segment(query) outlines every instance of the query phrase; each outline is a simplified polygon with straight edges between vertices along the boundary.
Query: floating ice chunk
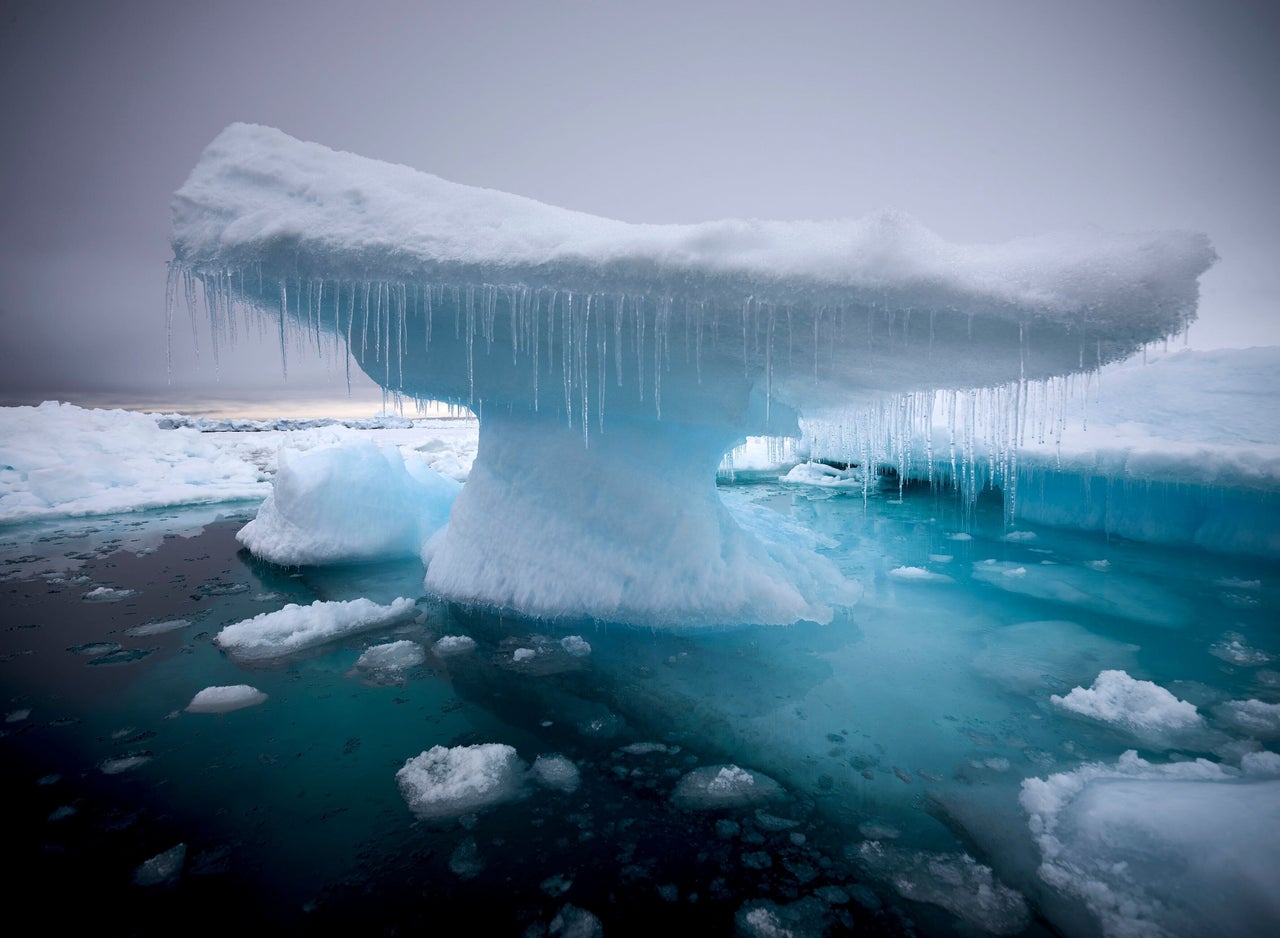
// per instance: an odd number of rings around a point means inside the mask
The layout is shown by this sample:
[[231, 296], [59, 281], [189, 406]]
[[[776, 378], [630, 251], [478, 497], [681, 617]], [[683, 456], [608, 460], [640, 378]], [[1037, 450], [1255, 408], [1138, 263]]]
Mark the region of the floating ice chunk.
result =
[[505, 744], [490, 743], [448, 748], [438, 745], [408, 760], [396, 775], [400, 792], [413, 813], [424, 818], [457, 817], [487, 809], [521, 797], [525, 766], [514, 748]]
[[569, 793], [576, 791], [580, 784], [580, 774], [576, 765], [570, 759], [558, 754], [540, 755], [534, 761], [531, 771], [533, 778], [545, 787], [555, 789]]
[[896, 579], [906, 581], [938, 583], [954, 583], [954, 579], [946, 575], [930, 571], [925, 568], [916, 566], [900, 566], [889, 571], [888, 575]]
[[4, 723], [15, 723], [24, 721], [29, 718], [31, 712], [31, 708], [23, 708], [10, 711], [5, 715]]
[[1113, 765], [1091, 762], [1072, 771], [1024, 781], [1020, 798], [1042, 858], [1039, 875], [1052, 887], [1083, 902], [1097, 918], [1106, 936], [1220, 935], [1238, 938], [1275, 933], [1280, 926], [1280, 899], [1269, 871], [1280, 869], [1280, 840], [1273, 835], [1280, 826], [1280, 780], [1242, 778], [1233, 770], [1204, 760], [1159, 764], [1148, 763], [1130, 749]]
[[385, 558], [419, 556], [425, 544], [447, 522], [450, 509], [461, 486], [417, 461], [406, 463], [398, 449], [360, 441], [302, 452], [286, 448], [280, 451], [272, 492], [259, 509], [257, 516], [238, 532], [237, 539], [256, 556], [283, 565], [308, 565], [366, 561]]
[[890, 883], [905, 898], [941, 906], [961, 918], [993, 934], [1010, 934], [1020, 932], [1031, 923], [1030, 911], [1022, 895], [999, 881], [991, 869], [963, 853], [931, 853], [884, 845], [877, 841], [866, 841], [859, 847], [858, 859], [871, 874]]
[[414, 600], [402, 597], [385, 606], [364, 598], [348, 601], [317, 601], [308, 606], [290, 604], [279, 610], [259, 615], [224, 627], [215, 638], [215, 644], [234, 657], [247, 661], [268, 660], [312, 648], [349, 634], [385, 625], [407, 616], [414, 608]]
[[468, 636], [460, 635], [451, 635], [442, 637], [433, 644], [433, 651], [437, 656], [445, 657], [464, 654], [472, 652], [476, 646], [475, 640]]
[[645, 755], [657, 753], [666, 753], [669, 751], [667, 745], [657, 742], [637, 742], [622, 747], [618, 750], [620, 752], [632, 755]]
[[152, 886], [169, 885], [176, 881], [181, 874], [186, 858], [187, 848], [185, 844], [181, 843], [149, 859], [136, 868], [133, 875], [133, 882], [140, 886]]
[[118, 757], [114, 757], [103, 760], [98, 767], [104, 774], [111, 775], [118, 774], [138, 768], [151, 761], [152, 756], [148, 753], [132, 753]]
[[184, 619], [172, 619], [148, 623], [127, 629], [125, 634], [132, 637], [146, 637], [175, 631], [186, 627], [191, 624], [190, 620]]
[[864, 470], [856, 466], [843, 469], [838, 469], [820, 462], [804, 462], [793, 467], [778, 480], [786, 484], [818, 486], [838, 490], [855, 490], [859, 492], [867, 490], [868, 494], [875, 494], [877, 486], [868, 483], [867, 475]]
[[570, 655], [574, 657], [585, 657], [591, 654], [591, 645], [579, 635], [570, 635], [562, 638], [560, 643], [564, 650]]
[[956, 532], [947, 535], [947, 539], [955, 541], [970, 541], [974, 539], [971, 534], [964, 532]]
[[419, 644], [410, 640], [401, 640], [372, 646], [364, 651], [356, 663], [355, 667], [366, 671], [401, 672], [416, 667], [425, 661], [425, 652]]
[[534, 648], [520, 647], [513, 650], [513, 660], [518, 663], [530, 660], [536, 657], [537, 652]]
[[1001, 537], [1001, 540], [1012, 542], [1027, 542], [1036, 540], [1038, 536], [1035, 532], [1024, 530], [1015, 530], [1008, 532]]
[[1134, 679], [1123, 670], [1105, 670], [1098, 674], [1091, 688], [1076, 687], [1065, 696], [1052, 695], [1050, 700], [1056, 707], [1136, 732], [1164, 732], [1203, 727], [1203, 719], [1191, 703], [1179, 699], [1167, 690], [1152, 682]]
[[480, 874], [485, 868], [485, 863], [479, 853], [478, 845], [474, 837], [467, 837], [457, 846], [450, 856], [448, 863], [449, 870], [462, 879], [470, 879]]
[[1268, 653], [1251, 646], [1242, 634], [1235, 632], [1226, 632], [1218, 643], [1211, 646], [1209, 650], [1211, 654], [1233, 665], [1244, 667], [1255, 667], [1267, 664], [1271, 661], [1273, 656]]
[[1251, 699], [1250, 700], [1230, 701], [1216, 708], [1214, 712], [1220, 719], [1252, 737], [1260, 739], [1271, 739], [1280, 738], [1280, 705]]
[[601, 938], [603, 931], [602, 924], [596, 916], [589, 911], [567, 903], [557, 913], [548, 926], [548, 934], [554, 938]]
[[224, 713], [257, 705], [264, 702], [268, 695], [249, 685], [242, 685], [228, 686], [213, 686], [205, 688], [196, 694], [185, 709], [192, 713]]
[[130, 589], [119, 589], [107, 587], [97, 587], [84, 594], [83, 600], [87, 602], [95, 602], [110, 603], [122, 601], [139, 595], [139, 591]]
[[1261, 589], [1261, 579], [1249, 579], [1234, 577], [1226, 577], [1214, 580], [1215, 585], [1227, 589], [1238, 589], [1256, 591]]
[[783, 796], [783, 791], [777, 782], [765, 775], [730, 764], [695, 769], [681, 778], [672, 796], [672, 801], [677, 807], [698, 810], [709, 810], [762, 804]]

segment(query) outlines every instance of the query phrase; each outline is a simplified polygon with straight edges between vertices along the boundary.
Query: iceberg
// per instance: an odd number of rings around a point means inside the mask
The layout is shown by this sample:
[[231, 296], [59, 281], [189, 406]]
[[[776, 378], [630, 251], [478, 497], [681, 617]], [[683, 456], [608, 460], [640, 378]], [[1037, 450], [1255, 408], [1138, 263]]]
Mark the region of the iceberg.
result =
[[829, 620], [850, 595], [830, 576], [812, 577], [825, 560], [811, 551], [773, 550], [736, 526], [714, 492], [721, 457], [749, 435], [798, 436], [801, 416], [813, 420], [895, 394], [1025, 383], [1098, 367], [1185, 328], [1195, 314], [1199, 277], [1216, 258], [1205, 236], [1185, 232], [1114, 235], [1094, 231], [975, 246], [950, 245], [910, 217], [890, 211], [847, 222], [722, 221], [692, 225], [635, 225], [573, 212], [299, 141], [271, 128], [235, 123], [211, 142], [174, 198], [170, 296], [206, 310], [216, 336], [232, 336], [236, 317], [252, 309], [277, 320], [283, 365], [293, 341], [339, 348], [393, 396], [470, 406], [481, 418], [476, 462], [443, 533], [433, 542], [425, 586], [445, 598], [543, 616], [586, 616], [651, 625]]

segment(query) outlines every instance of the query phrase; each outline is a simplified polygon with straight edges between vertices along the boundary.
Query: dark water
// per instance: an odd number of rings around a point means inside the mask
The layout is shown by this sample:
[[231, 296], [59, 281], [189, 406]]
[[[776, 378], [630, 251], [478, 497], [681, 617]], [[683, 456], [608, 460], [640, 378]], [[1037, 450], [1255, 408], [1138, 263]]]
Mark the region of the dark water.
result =
[[[151, 934], [201, 926], [289, 932], [573, 934], [575, 908], [591, 911], [607, 934], [646, 934], [667, 928], [716, 935], [752, 930], [746, 914], [764, 907], [797, 933], [972, 934], [982, 926], [933, 901], [909, 901], [857, 863], [856, 846], [871, 832], [923, 851], [966, 851], [993, 863], [962, 818], [974, 795], [994, 805], [981, 823], [1008, 824], [1011, 842], [1025, 835], [1015, 801], [1020, 780], [1128, 749], [1111, 731], [1053, 718], [1045, 698], [1114, 665], [1221, 698], [1266, 697], [1266, 669], [1228, 664], [1208, 652], [1228, 629], [1274, 647], [1274, 565], [1038, 529], [1035, 538], [1006, 540], [998, 503], [967, 517], [954, 501], [925, 491], [866, 501], [757, 485], [735, 491], [831, 537], [830, 554], [867, 588], [862, 603], [832, 624], [675, 634], [584, 623], [548, 625], [420, 600], [415, 620], [357, 635], [265, 668], [245, 669], [212, 645], [221, 627], [295, 601], [419, 596], [422, 568], [415, 563], [292, 572], [259, 564], [237, 549], [234, 534], [246, 516], [214, 520], [181, 513], [1, 530], [0, 672], [8, 721], [2, 725], [11, 915], [30, 911], [50, 928], [85, 922], [107, 934]], [[416, 821], [396, 788], [395, 771], [426, 748], [483, 742], [511, 744], [525, 761], [556, 752], [576, 762], [583, 784], [571, 794], [530, 786], [519, 800], [459, 821]], [[1009, 624], [1070, 619], [1100, 642], [1079, 677], [1069, 667], [1028, 687], [990, 679], [990, 640]], [[694, 767], [733, 762], [776, 777], [786, 796], [762, 809], [679, 810], [669, 800], [679, 778]], [[407, 637], [425, 645], [447, 633], [474, 637], [473, 655], [428, 661], [396, 680], [373, 681], [353, 666], [368, 645]], [[574, 632], [592, 643], [590, 658], [531, 669], [512, 664], [512, 648]], [[243, 682], [268, 694], [265, 704], [217, 716], [183, 712], [198, 689]], [[995, 588], [980, 575], [983, 562], [1041, 564], [1021, 591]], [[161, 883], [138, 883], [139, 865], [181, 843], [186, 853]], [[948, 571], [951, 583], [912, 583], [890, 574], [904, 564]], [[1000, 869], [1016, 886], [1034, 877], [1034, 858], [1011, 858]], [[138, 592], [103, 603], [83, 599], [96, 586]], [[189, 624], [146, 636], [128, 630], [173, 619]], [[634, 742], [663, 742], [644, 755], [621, 751]], [[1033, 904], [1026, 933], [1048, 932]]]

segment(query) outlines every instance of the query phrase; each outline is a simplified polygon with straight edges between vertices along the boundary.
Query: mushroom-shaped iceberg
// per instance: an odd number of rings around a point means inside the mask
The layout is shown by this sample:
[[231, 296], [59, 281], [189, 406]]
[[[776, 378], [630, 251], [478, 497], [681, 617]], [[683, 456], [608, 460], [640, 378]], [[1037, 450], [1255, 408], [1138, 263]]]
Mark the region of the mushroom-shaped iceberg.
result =
[[897, 392], [987, 386], [1090, 369], [1183, 329], [1195, 315], [1199, 276], [1215, 259], [1206, 237], [1192, 233], [1060, 235], [985, 246], [953, 246], [898, 212], [832, 222], [725, 221], [692, 225], [635, 225], [583, 214], [302, 142], [271, 128], [236, 123], [212, 141], [175, 197], [170, 293], [205, 306], [218, 334], [245, 307], [278, 318], [283, 356], [291, 334], [303, 332], [316, 344], [343, 343], [352, 360], [394, 396], [464, 403], [481, 417], [477, 459], [444, 533], [431, 544], [426, 588], [447, 597], [540, 615], [578, 615], [649, 624], [822, 621], [850, 594], [803, 544], [750, 537], [728, 516], [713, 487], [722, 454], [748, 434], [795, 434], [798, 419]]

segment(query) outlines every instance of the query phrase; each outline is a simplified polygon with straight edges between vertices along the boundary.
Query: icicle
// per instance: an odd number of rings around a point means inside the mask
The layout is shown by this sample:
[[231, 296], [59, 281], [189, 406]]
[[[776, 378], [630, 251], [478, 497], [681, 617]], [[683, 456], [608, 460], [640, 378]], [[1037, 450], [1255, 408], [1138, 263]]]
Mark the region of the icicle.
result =
[[280, 306], [279, 329], [279, 338], [282, 374], [287, 380], [287, 359], [286, 336], [287, 306], [288, 301], [286, 281], [282, 279], [280, 283]]

